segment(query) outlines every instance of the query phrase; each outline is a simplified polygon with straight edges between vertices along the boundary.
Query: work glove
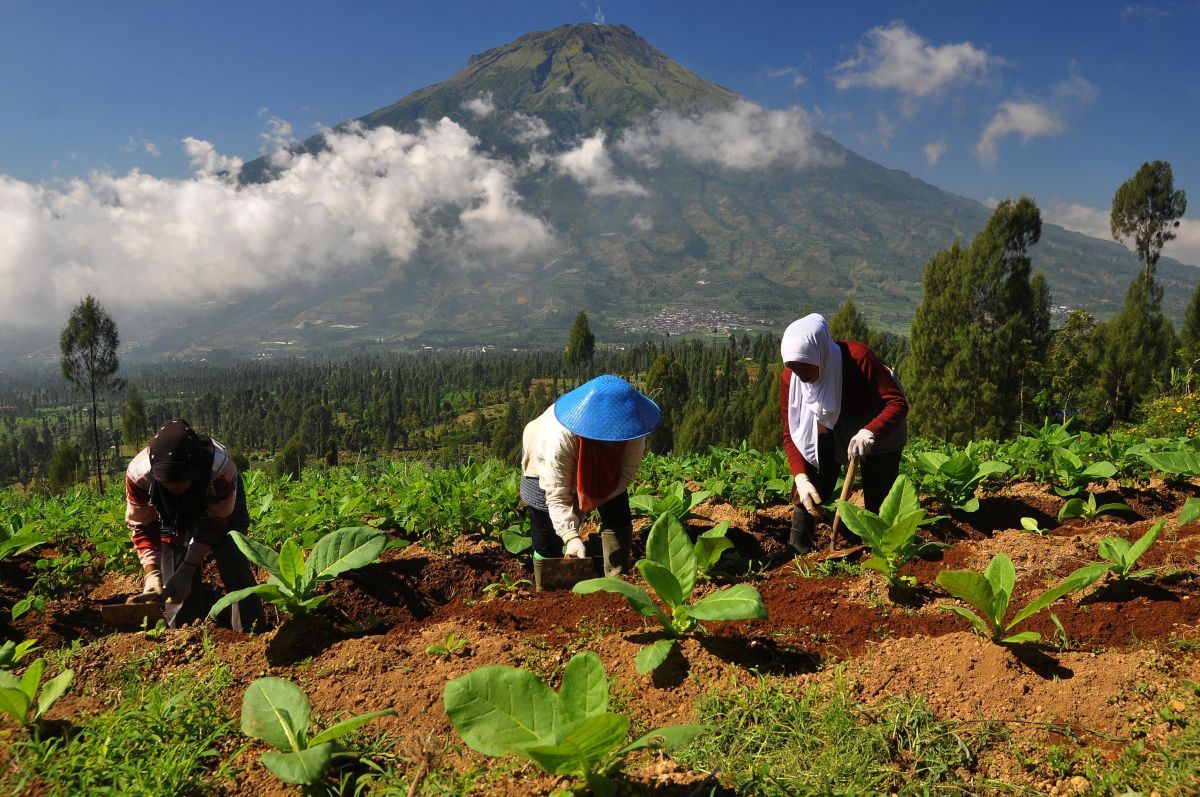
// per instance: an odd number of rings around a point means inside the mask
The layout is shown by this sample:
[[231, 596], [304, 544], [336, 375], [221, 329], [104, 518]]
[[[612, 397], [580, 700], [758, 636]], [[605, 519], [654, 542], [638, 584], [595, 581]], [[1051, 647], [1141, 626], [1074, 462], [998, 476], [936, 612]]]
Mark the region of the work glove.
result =
[[139, 595], [132, 598], [133, 602], [144, 603], [151, 603], [162, 599], [164, 588], [162, 577], [161, 570], [153, 570], [146, 573], [144, 579], [143, 592]]
[[163, 593], [169, 603], [183, 603], [190, 594], [196, 566], [183, 562], [172, 575], [165, 586]]
[[581, 539], [576, 537], [566, 543], [565, 553], [566, 557], [585, 558], [585, 548]]
[[875, 437], [870, 431], [864, 428], [860, 430], [851, 438], [847, 452], [850, 459], [854, 461], [860, 461], [866, 456], [870, 454], [875, 442]]
[[802, 504], [805, 508], [813, 517], [821, 517], [820, 505], [822, 500], [816, 488], [811, 482], [806, 474], [801, 473], [795, 476], [795, 484], [797, 495]]

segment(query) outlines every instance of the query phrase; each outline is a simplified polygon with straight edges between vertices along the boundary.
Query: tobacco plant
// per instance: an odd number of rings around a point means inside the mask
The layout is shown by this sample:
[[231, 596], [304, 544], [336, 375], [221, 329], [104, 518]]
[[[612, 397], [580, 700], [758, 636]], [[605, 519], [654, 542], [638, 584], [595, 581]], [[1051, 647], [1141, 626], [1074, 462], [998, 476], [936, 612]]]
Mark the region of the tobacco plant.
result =
[[646, 749], [663, 749], [686, 744], [705, 730], [701, 725], [677, 725], [656, 729], [627, 744], [629, 718], [609, 711], [609, 684], [602, 662], [593, 652], [577, 653], [566, 665], [558, 694], [528, 671], [500, 665], [481, 668], [447, 682], [442, 699], [448, 717], [468, 748], [490, 757], [517, 755], [528, 759], [547, 774], [573, 777], [594, 794], [607, 797], [617, 794], [617, 785], [609, 778], [630, 752]]
[[0, 647], [0, 669], [10, 669], [16, 665], [23, 657], [36, 648], [36, 640], [27, 640], [20, 643], [9, 641], [4, 642]]
[[758, 592], [750, 585], [740, 584], [713, 592], [695, 602], [691, 600], [703, 561], [719, 555], [720, 551], [701, 544], [693, 544], [679, 520], [670, 514], [664, 514], [655, 521], [647, 538], [646, 557], [635, 565], [670, 614], [653, 601], [645, 589], [618, 578], [607, 577], [585, 580], [575, 585], [573, 591], [581, 595], [601, 591], [623, 595], [633, 610], [644, 616], [657, 618], [670, 638], [654, 642], [640, 651], [636, 661], [637, 672], [644, 674], [654, 670], [665, 661], [678, 639], [697, 630], [704, 631], [699, 621], [713, 621], [767, 618], [767, 610]]
[[945, 505], [970, 513], [979, 510], [980, 503], [974, 494], [977, 487], [987, 478], [1007, 472], [1011, 468], [1007, 463], [991, 460], [980, 462], [974, 454], [973, 446], [969, 445], [951, 456], [939, 451], [927, 451], [916, 454], [914, 463], [922, 488]]
[[303, 549], [295, 539], [288, 539], [278, 553], [237, 532], [229, 532], [233, 541], [252, 563], [268, 572], [268, 582], [229, 593], [215, 603], [209, 617], [215, 617], [220, 611], [250, 595], [256, 595], [294, 616], [305, 615], [332, 597], [332, 591], [319, 595], [316, 591], [319, 583], [331, 581], [344, 572], [374, 563], [387, 545], [387, 534], [369, 526], [339, 529], [323, 537], [314, 545], [306, 559]]
[[1135, 571], [1137, 562], [1155, 542], [1165, 525], [1166, 520], [1160, 520], [1134, 543], [1121, 538], [1107, 538], [1099, 543], [1098, 552], [1104, 561], [1094, 563], [1079, 569], [1076, 573], [1085, 574], [1091, 577], [1091, 583], [1108, 574], [1112, 574], [1119, 580], [1143, 579], [1153, 575], [1158, 568], [1151, 568]]
[[1011, 633], [1020, 623], [1064, 596], [1087, 586], [1096, 579], [1082, 570], [1074, 572], [1056, 586], [1044, 592], [1006, 621], [1015, 580], [1015, 569], [1010, 559], [1004, 554], [996, 554], [983, 573], [968, 571], [942, 571], [935, 580], [949, 595], [969, 603], [979, 614], [958, 606], [944, 606], [940, 607], [966, 618], [974, 631], [998, 643], [1011, 644], [1039, 641], [1040, 633], [1032, 631]]
[[1053, 453], [1053, 468], [1052, 472], [1053, 488], [1058, 495], [1065, 498], [1073, 497], [1093, 482], [1110, 479], [1117, 471], [1116, 465], [1108, 461], [1100, 461], [1085, 465], [1083, 461], [1075, 452], [1065, 448], [1056, 448]]
[[1116, 502], [1097, 504], [1095, 493], [1089, 493], [1086, 501], [1078, 497], [1067, 500], [1060, 509], [1058, 516], [1059, 521], [1081, 517], [1087, 520], [1091, 521], [1104, 514], [1115, 512], [1130, 512], [1130, 507], [1124, 503]]
[[1200, 453], [1194, 450], [1182, 449], [1175, 451], [1162, 451], [1143, 455], [1143, 460], [1153, 469], [1169, 476], [1179, 478], [1194, 478], [1200, 475]]
[[70, 686], [74, 676], [73, 670], [65, 669], [56, 676], [43, 684], [42, 679], [46, 665], [44, 658], [38, 658], [31, 663], [23, 675], [19, 677], [11, 671], [0, 669], [0, 712], [6, 714], [19, 724], [28, 727], [36, 727], [39, 720]]
[[883, 573], [889, 585], [895, 585], [901, 582], [915, 586], [915, 578], [898, 576], [899, 570], [913, 558], [943, 548], [942, 544], [923, 540], [916, 532], [919, 527], [936, 521], [941, 518], [928, 516], [920, 504], [916, 490], [906, 477], [899, 476], [881, 506], [878, 514], [857, 507], [846, 501], [837, 501], [838, 510], [848, 529], [861, 538], [873, 554], [861, 566]]
[[334, 758], [347, 755], [338, 744], [337, 740], [374, 719], [397, 713], [391, 709], [355, 716], [337, 723], [310, 737], [311, 704], [303, 691], [290, 681], [272, 676], [253, 681], [244, 694], [241, 713], [241, 731], [247, 736], [267, 743], [280, 751], [263, 753], [260, 758], [265, 767], [285, 783], [308, 786], [321, 781]]
[[709, 497], [712, 493], [705, 491], [690, 493], [684, 484], [678, 483], [667, 489], [661, 499], [645, 493], [629, 496], [630, 507], [634, 514], [641, 515], [656, 519], [664, 515], [670, 515], [681, 523], [701, 517], [691, 511]]

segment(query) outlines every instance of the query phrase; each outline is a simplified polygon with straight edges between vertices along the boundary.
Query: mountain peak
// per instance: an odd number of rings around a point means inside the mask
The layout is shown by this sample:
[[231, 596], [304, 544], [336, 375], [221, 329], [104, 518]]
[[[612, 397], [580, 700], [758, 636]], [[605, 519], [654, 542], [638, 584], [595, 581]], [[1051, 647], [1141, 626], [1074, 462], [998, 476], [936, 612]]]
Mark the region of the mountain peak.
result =
[[660, 107], [685, 113], [725, 106], [738, 99], [731, 91], [705, 80], [657, 50], [627, 26], [580, 23], [527, 34], [511, 42], [472, 56], [464, 69], [446, 81], [421, 90], [392, 105], [361, 118], [367, 126], [386, 125], [403, 129], [412, 127], [419, 119], [436, 119], [444, 115], [460, 117], [462, 104], [475, 99], [487, 98], [500, 110], [538, 115], [557, 133], [571, 135], [603, 129], [614, 130]]

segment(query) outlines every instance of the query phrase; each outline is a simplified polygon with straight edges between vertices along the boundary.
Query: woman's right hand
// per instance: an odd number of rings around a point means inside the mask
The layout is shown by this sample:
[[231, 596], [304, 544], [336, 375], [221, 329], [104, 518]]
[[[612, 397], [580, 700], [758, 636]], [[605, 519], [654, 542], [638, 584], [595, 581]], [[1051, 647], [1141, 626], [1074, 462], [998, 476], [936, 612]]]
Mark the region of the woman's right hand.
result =
[[565, 548], [565, 557], [581, 558], [585, 558], [585, 548], [581, 539], [577, 537], [567, 542]]
[[816, 488], [808, 478], [806, 474], [801, 473], [795, 476], [795, 486], [798, 498], [807, 511], [814, 517], [821, 517], [820, 505], [822, 500]]

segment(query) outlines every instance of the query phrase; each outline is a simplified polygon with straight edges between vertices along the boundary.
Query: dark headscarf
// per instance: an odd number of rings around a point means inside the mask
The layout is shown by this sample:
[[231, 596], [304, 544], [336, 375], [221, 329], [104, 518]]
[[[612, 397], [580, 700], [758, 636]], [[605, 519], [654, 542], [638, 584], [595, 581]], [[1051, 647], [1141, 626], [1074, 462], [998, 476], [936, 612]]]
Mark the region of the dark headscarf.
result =
[[[210, 438], [198, 435], [185, 420], [176, 418], [164, 425], [150, 442], [149, 449], [152, 479], [150, 499], [165, 524], [181, 532], [189, 531], [206, 513], [207, 495], [215, 449]], [[192, 481], [189, 490], [177, 496], [161, 486], [164, 482]]]

